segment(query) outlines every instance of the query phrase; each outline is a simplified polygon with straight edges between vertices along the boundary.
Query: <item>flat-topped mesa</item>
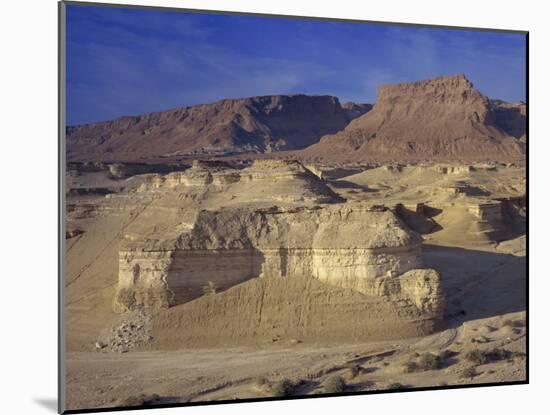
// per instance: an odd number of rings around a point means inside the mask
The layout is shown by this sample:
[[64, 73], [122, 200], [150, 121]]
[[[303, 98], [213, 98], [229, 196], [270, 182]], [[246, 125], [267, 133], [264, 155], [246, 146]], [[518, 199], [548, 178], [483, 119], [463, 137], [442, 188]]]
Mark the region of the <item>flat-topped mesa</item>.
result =
[[181, 234], [170, 251], [146, 250], [125, 250], [120, 252], [119, 281], [115, 309], [122, 311], [136, 307], [165, 307], [190, 301], [204, 294], [204, 287], [210, 287], [220, 292], [232, 286], [257, 277], [311, 277], [333, 286], [351, 289], [367, 295], [383, 296], [408, 301], [433, 318], [440, 318], [443, 308], [443, 300], [437, 271], [421, 269], [421, 236], [407, 229], [391, 210], [362, 206], [328, 205], [321, 208], [226, 209], [219, 211], [203, 211], [199, 213], [193, 227], [189, 232]]
[[[458, 75], [417, 82], [380, 86], [377, 101], [372, 110], [354, 120], [341, 132], [323, 137], [320, 142], [300, 152], [304, 158], [319, 158], [329, 160], [352, 161], [378, 160], [382, 161], [397, 160], [458, 160], [462, 161], [520, 159], [525, 155], [525, 144], [506, 131], [513, 131], [499, 122], [490, 100], [473, 87], [472, 83], [462, 75]], [[513, 125], [516, 136], [523, 131], [518, 126], [520, 120]]]
[[428, 80], [425, 80], [408, 83], [388, 84], [380, 86], [378, 92], [377, 105], [387, 103], [395, 103], [395, 100], [403, 99], [408, 100], [423, 97], [429, 98], [435, 101], [439, 100], [443, 102], [468, 102], [487, 99], [477, 91], [471, 82], [462, 74], [453, 76], [443, 76]]

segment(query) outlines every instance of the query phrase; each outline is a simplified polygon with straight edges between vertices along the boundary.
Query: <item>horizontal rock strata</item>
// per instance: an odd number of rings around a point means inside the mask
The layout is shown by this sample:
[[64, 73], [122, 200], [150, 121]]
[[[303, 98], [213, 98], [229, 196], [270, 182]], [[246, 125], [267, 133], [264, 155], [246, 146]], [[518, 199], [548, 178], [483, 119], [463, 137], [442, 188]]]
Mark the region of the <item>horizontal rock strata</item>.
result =
[[200, 212], [192, 228], [175, 239], [169, 249], [158, 251], [153, 241], [120, 252], [118, 292], [115, 301], [115, 310], [122, 311], [141, 307], [160, 308], [185, 303], [207, 294], [222, 292], [233, 286], [255, 278], [313, 278], [330, 286], [348, 289], [370, 296], [386, 296], [394, 300], [406, 300], [434, 318], [439, 318], [443, 305], [438, 275], [435, 271], [421, 269], [421, 236], [405, 228], [391, 210], [361, 206], [331, 205], [317, 208], [265, 209], [255, 210], [244, 208]]

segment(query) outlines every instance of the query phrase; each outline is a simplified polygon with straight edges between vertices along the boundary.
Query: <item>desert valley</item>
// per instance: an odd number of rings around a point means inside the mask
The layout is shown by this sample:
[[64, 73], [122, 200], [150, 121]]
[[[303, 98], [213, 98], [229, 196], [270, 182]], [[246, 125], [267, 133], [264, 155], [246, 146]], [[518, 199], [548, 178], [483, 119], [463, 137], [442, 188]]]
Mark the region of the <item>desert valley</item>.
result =
[[285, 95], [232, 99], [67, 128], [65, 255], [67, 409], [165, 404], [486, 383], [524, 381], [526, 377], [526, 188], [527, 106], [484, 97], [463, 74], [379, 87], [375, 103], [342, 103], [334, 96]]

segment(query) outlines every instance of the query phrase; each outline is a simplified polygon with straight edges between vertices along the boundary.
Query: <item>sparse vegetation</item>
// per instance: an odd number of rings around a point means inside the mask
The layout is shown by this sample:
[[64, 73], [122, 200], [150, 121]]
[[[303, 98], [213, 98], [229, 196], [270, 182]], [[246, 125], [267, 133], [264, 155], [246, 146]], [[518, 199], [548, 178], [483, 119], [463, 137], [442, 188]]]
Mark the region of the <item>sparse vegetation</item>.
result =
[[392, 383], [387, 386], [387, 389], [390, 390], [400, 390], [404, 389], [404, 385], [401, 383], [395, 382], [397, 383]]
[[430, 353], [424, 353], [420, 358], [419, 365], [420, 369], [424, 370], [424, 371], [440, 369], [442, 362], [441, 356]]
[[409, 361], [404, 364], [404, 373], [411, 373], [416, 372], [419, 368], [417, 363], [415, 362], [417, 361]]
[[486, 363], [504, 360], [513, 358], [514, 354], [506, 349], [500, 348], [494, 348], [487, 351], [483, 351], [476, 349], [470, 351], [464, 356], [467, 360], [477, 365], [481, 365]]
[[466, 360], [476, 364], [477, 365], [481, 365], [485, 363], [486, 362], [486, 358], [485, 353], [478, 349], [476, 349], [469, 351], [465, 356]]
[[476, 367], [469, 367], [464, 369], [460, 372], [459, 377], [463, 379], [471, 379], [476, 376], [478, 374], [475, 368]]
[[345, 382], [341, 376], [334, 375], [327, 378], [323, 384], [323, 392], [326, 393], [340, 393], [344, 391], [346, 387], [346, 383]]
[[509, 351], [502, 348], [495, 348], [487, 352], [485, 352], [485, 357], [486, 361], [496, 361], [509, 359], [511, 357], [511, 353]]
[[293, 385], [292, 383], [289, 379], [285, 378], [275, 383], [274, 383], [271, 389], [272, 395], [275, 397], [281, 397], [290, 396], [292, 393]]
[[418, 371], [424, 371], [435, 370], [440, 369], [444, 360], [441, 355], [437, 355], [429, 352], [419, 356], [419, 360], [417, 361], [412, 360], [405, 363], [404, 366], [404, 373], [412, 373]]

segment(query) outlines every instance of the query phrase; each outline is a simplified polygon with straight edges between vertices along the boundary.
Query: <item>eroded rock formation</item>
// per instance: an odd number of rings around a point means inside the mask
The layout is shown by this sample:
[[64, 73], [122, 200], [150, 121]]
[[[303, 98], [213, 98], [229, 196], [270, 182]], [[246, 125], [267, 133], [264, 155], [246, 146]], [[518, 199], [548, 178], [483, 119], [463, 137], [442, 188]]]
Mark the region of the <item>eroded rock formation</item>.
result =
[[191, 230], [174, 239], [169, 250], [155, 250], [156, 244], [144, 242], [139, 248], [120, 251], [118, 294], [115, 301], [116, 310], [122, 311], [142, 306], [156, 308], [185, 303], [201, 296], [209, 289], [218, 292], [253, 278], [283, 278], [312, 277], [335, 287], [347, 288], [370, 296], [385, 296], [395, 300], [407, 300], [432, 317], [441, 318], [443, 304], [438, 274], [432, 270], [422, 270], [420, 256], [422, 237], [406, 229], [390, 210], [371, 206], [322, 206], [324, 207], [282, 209], [278, 208], [256, 209], [241, 208], [200, 212]]
[[365, 104], [341, 106], [337, 98], [330, 96], [276, 95], [238, 99], [228, 99], [209, 104], [198, 105], [155, 113], [119, 118], [114, 120], [86, 125], [67, 127], [67, 155], [69, 160], [144, 160], [186, 155], [219, 155], [244, 152], [259, 153], [303, 148], [318, 141], [321, 136], [334, 133], [344, 128], [350, 120], [369, 110]]
[[371, 111], [355, 119], [342, 131], [322, 138], [320, 142], [301, 152], [303, 157], [334, 160], [422, 160], [450, 159], [459, 160], [485, 160], [520, 159], [524, 157], [524, 145], [517, 135], [521, 133], [521, 114], [515, 119], [504, 122], [503, 112], [517, 111], [502, 104], [496, 105], [480, 93], [464, 75], [458, 75], [417, 82], [380, 86], [376, 104]]

